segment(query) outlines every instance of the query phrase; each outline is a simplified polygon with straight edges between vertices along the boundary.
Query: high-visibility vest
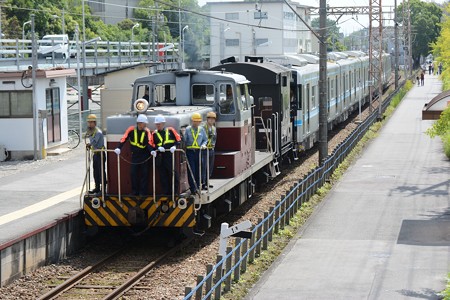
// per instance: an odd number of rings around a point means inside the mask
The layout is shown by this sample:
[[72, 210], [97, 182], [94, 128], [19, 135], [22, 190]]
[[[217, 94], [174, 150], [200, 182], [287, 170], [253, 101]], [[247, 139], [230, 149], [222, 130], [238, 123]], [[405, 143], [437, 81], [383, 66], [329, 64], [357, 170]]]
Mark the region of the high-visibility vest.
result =
[[160, 142], [156, 145], [159, 147], [163, 145], [165, 145], [170, 143], [174, 143], [177, 141], [170, 139], [169, 138], [169, 128], [166, 128], [165, 131], [165, 137], [164, 141], [159, 131], [155, 131], [155, 132], [158, 137]]
[[193, 142], [191, 146], [188, 146], [185, 148], [190, 149], [200, 149], [200, 145], [199, 147], [198, 142], [197, 140], [200, 132], [200, 127], [197, 128], [197, 133], [195, 134], [193, 129], [191, 127], [192, 138], [193, 136]]
[[138, 147], [142, 149], [146, 148], [146, 145], [143, 144], [145, 137], [146, 131], [144, 130], [141, 135], [140, 139], [138, 141], [138, 133], [136, 127], [134, 130], [134, 140], [131, 140], [130, 138], [130, 144], [134, 146]]
[[[213, 145], [211, 144], [212, 142], [212, 138], [210, 138], [209, 133], [209, 129], [208, 125], [205, 124], [204, 127], [205, 131], [207, 135], [208, 141], [206, 146], [208, 147], [206, 148], [213, 149]], [[215, 135], [215, 131], [214, 127], [211, 127], [212, 134]]]

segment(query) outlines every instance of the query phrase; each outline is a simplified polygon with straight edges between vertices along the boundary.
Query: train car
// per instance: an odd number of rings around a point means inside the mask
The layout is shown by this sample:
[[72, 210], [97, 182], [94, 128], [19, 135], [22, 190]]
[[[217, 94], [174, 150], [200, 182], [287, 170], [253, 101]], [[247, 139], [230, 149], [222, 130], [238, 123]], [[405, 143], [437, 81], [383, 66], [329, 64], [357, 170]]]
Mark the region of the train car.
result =
[[[298, 151], [311, 148], [318, 139], [319, 121], [319, 57], [309, 54], [301, 54], [299, 55], [285, 55], [268, 59], [261, 57], [246, 57], [246, 62], [236, 62], [231, 59], [222, 60], [223, 64], [213, 67], [212, 70], [224, 70], [244, 75], [250, 80], [249, 87], [255, 98], [254, 116], [260, 118], [271, 134], [272, 143], [277, 159], [281, 159], [289, 153], [293, 154], [294, 160]], [[328, 113], [328, 126], [330, 130], [337, 124], [346, 120], [355, 109], [369, 101], [369, 57], [362, 52], [356, 51], [328, 53], [327, 72], [328, 97], [327, 101]], [[383, 54], [383, 64], [385, 68], [382, 75], [383, 85], [388, 86], [391, 72], [388, 54]], [[264, 136], [260, 136], [260, 147], [264, 146]], [[290, 106], [290, 118], [288, 117], [286, 103]], [[256, 129], [264, 132], [263, 128]]]
[[[205, 228], [210, 226], [211, 219], [219, 213], [227, 212], [246, 201], [254, 192], [256, 174], [274, 171], [272, 165], [274, 154], [270, 148], [255, 151], [255, 139], [254, 126], [251, 114], [252, 99], [248, 91], [248, 80], [242, 75], [227, 72], [184, 70], [171, 72], [154, 74], [137, 79], [134, 83], [130, 112], [108, 117], [107, 122], [107, 188], [102, 195], [84, 194], [84, 202], [85, 224], [91, 227], [132, 227]], [[173, 127], [180, 133], [190, 122], [193, 113], [200, 113], [206, 121], [206, 114], [211, 111], [217, 112], [217, 141], [213, 176], [210, 182], [213, 188], [192, 194], [188, 188], [188, 173], [190, 168], [183, 147], [174, 153], [174, 169], [179, 176], [178, 189], [170, 195], [162, 194], [158, 169], [151, 159], [146, 164], [149, 169], [148, 195], [133, 195], [131, 190], [130, 163], [131, 159], [130, 150], [127, 143], [119, 157], [111, 150], [116, 148], [122, 135], [129, 126], [136, 124], [137, 114], [145, 114], [149, 120], [149, 129], [154, 130], [154, 117], [161, 115], [165, 117], [167, 126]]]

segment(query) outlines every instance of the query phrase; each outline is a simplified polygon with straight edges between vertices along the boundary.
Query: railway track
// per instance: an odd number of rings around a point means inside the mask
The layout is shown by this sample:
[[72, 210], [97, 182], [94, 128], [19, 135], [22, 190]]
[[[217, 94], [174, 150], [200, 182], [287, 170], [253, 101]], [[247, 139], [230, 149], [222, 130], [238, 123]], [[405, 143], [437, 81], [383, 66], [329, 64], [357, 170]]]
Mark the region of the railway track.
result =
[[[191, 242], [191, 238], [169, 249], [161, 247], [157, 249], [145, 249], [146, 252], [152, 251], [152, 253], [140, 254], [129, 254], [128, 251], [133, 251], [127, 246], [122, 247], [96, 263], [85, 268], [65, 281], [38, 298], [39, 300], [60, 299], [71, 299], [81, 297], [87, 299], [102, 299], [107, 300], [117, 299], [131, 289], [147, 289], [147, 287], [138, 287], [137, 285], [141, 279], [147, 275], [151, 270]], [[131, 256], [135, 260], [130, 260]]]

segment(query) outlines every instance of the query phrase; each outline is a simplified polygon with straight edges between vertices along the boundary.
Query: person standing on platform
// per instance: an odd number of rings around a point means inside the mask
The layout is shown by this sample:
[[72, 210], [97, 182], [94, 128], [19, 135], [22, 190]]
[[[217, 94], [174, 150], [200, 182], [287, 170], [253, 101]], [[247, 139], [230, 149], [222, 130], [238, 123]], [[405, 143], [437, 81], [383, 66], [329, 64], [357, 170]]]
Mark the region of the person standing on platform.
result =
[[[86, 137], [89, 138], [89, 142], [85, 145], [87, 150], [94, 150], [93, 156], [92, 155], [93, 165], [93, 173], [95, 185], [95, 188], [88, 193], [99, 195], [100, 194], [102, 189], [106, 193], [106, 171], [105, 167], [106, 157], [106, 153], [96, 152], [95, 150], [103, 150], [104, 148], [104, 136], [101, 130], [96, 125], [96, 115], [90, 114], [87, 118], [87, 128]], [[104, 182], [102, 186], [102, 167], [103, 169], [103, 178]]]
[[424, 84], [424, 73], [422, 70], [420, 77], [422, 87]]
[[137, 118], [137, 126], [130, 126], [126, 131], [121, 139], [118, 147], [114, 151], [117, 155], [121, 155], [121, 149], [127, 140], [130, 142], [132, 155], [131, 170], [132, 192], [135, 195], [143, 196], [148, 194], [148, 161], [151, 155], [156, 157], [156, 153], [154, 150], [154, 145], [152, 135], [150, 131], [147, 127], [148, 121], [146, 115], [140, 114]]
[[[171, 127], [165, 127], [165, 123], [166, 121], [164, 116], [156, 116], [155, 119], [156, 130], [153, 133], [153, 138], [155, 145], [160, 153], [158, 155], [157, 159], [159, 166], [159, 176], [162, 187], [163, 192], [166, 196], [172, 194], [172, 184], [175, 184], [175, 193], [178, 193], [178, 175], [176, 170], [172, 170], [173, 158], [172, 154], [176, 151], [176, 146], [180, 144], [181, 138], [177, 131]], [[172, 183], [172, 171], [174, 171], [174, 178], [175, 182]], [[167, 154], [166, 150], [171, 151]]]
[[200, 184], [200, 171], [201, 173], [200, 164], [200, 154], [202, 149], [206, 149], [206, 145], [208, 140], [204, 128], [200, 124], [202, 121], [202, 116], [198, 113], [193, 113], [191, 118], [192, 122], [192, 125], [187, 127], [183, 136], [183, 140], [185, 144], [186, 148], [186, 154], [189, 165], [191, 172], [188, 171], [188, 176], [191, 194], [197, 193], [198, 186], [196, 186]]
[[[211, 177], [214, 169], [214, 162], [215, 154], [214, 150], [217, 139], [217, 131], [215, 126], [216, 116], [215, 112], [208, 112], [207, 117], [207, 121], [203, 127], [207, 136], [207, 150], [202, 150], [202, 189], [207, 191], [209, 178]], [[209, 188], [213, 188], [213, 185], [209, 185]], [[209, 170], [207, 169], [209, 164]]]

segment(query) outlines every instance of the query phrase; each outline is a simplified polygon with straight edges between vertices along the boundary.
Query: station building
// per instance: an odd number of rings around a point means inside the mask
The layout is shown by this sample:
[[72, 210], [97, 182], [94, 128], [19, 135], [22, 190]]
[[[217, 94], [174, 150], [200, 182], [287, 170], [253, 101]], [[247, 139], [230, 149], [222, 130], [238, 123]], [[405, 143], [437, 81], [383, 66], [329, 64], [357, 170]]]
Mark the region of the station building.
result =
[[53, 69], [51, 70], [36, 70], [36, 105], [37, 117], [35, 122], [33, 111], [33, 83], [31, 77], [31, 71], [0, 72], [0, 129], [0, 153], [3, 160], [9, 157], [13, 159], [30, 159], [34, 158], [35, 140], [37, 147], [37, 158], [44, 158], [49, 149], [61, 146], [68, 142], [68, 122], [66, 92], [66, 77], [75, 75], [75, 69]]

